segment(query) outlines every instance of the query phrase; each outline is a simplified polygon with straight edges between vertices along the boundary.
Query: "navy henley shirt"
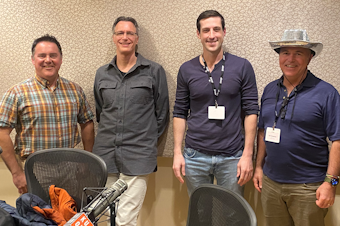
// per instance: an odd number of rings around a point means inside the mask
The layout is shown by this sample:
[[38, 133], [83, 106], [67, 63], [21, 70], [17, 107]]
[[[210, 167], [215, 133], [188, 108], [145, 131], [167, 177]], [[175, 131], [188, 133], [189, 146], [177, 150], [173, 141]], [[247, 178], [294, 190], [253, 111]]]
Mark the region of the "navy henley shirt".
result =
[[[244, 141], [241, 113], [242, 109], [245, 115], [258, 114], [258, 95], [254, 71], [249, 61], [228, 53], [224, 53], [226, 58], [225, 65], [225, 69], [221, 91], [217, 100], [219, 106], [225, 106], [225, 120], [216, 120], [208, 119], [208, 106], [215, 106], [215, 96], [208, 76], [203, 65], [199, 61], [199, 56], [183, 64], [178, 71], [177, 83], [176, 99], [173, 113], [173, 117], [183, 118], [187, 120], [188, 129], [186, 135], [185, 146], [199, 151], [221, 153], [225, 154], [230, 156], [243, 149]], [[218, 87], [221, 74], [222, 60], [216, 65], [211, 73], [216, 87]]]

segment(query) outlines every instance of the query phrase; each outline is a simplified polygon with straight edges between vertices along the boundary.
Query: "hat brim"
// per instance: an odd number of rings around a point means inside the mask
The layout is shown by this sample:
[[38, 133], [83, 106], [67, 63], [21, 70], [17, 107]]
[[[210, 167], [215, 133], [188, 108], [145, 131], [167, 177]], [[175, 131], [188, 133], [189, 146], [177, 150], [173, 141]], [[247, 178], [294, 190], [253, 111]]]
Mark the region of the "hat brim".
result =
[[272, 42], [270, 41], [269, 43], [274, 51], [279, 52], [279, 49], [283, 47], [300, 47], [310, 49], [315, 52], [314, 58], [320, 54], [323, 48], [323, 44], [318, 42], [314, 42], [298, 41], [295, 40], [291, 41], [282, 41]]

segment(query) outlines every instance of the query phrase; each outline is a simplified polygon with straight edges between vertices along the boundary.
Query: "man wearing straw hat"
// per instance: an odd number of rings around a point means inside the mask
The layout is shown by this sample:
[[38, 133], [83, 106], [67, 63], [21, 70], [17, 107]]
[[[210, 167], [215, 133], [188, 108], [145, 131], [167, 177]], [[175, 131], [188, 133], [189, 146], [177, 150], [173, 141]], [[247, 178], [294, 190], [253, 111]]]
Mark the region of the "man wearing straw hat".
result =
[[[321, 53], [323, 45], [318, 42], [310, 42], [305, 30], [286, 30], [280, 42], [270, 42], [271, 47], [279, 54], [279, 62], [283, 75], [279, 79], [268, 84], [264, 90], [261, 102], [261, 107], [258, 126], [258, 138], [256, 167], [253, 179], [255, 188], [262, 193], [261, 198], [267, 225], [284, 226], [294, 225], [299, 226], [324, 226], [324, 218], [329, 207], [333, 205], [335, 197], [336, 187], [339, 181], [340, 163], [340, 101], [339, 94], [333, 86], [314, 76], [307, 68], [310, 61]], [[329, 151], [326, 137], [333, 143]]]

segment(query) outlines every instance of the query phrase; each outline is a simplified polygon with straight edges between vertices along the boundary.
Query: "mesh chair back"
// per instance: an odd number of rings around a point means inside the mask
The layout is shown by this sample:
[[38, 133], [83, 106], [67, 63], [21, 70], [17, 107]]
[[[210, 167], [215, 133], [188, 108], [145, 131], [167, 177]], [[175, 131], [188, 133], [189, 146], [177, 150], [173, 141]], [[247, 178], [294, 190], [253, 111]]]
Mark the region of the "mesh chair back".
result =
[[221, 187], [217, 185], [208, 184], [200, 186], [194, 190], [190, 198], [189, 207], [189, 211], [188, 215], [187, 226], [256, 226], [257, 224], [256, 215], [251, 207], [243, 197], [236, 193], [227, 189]]
[[27, 182], [28, 192], [38, 196], [48, 203], [49, 203], [49, 186], [52, 185], [65, 189], [72, 197], [76, 202], [78, 211], [87, 204], [86, 199], [82, 201], [83, 187], [104, 187], [107, 179], [107, 170], [105, 162], [99, 157], [92, 153], [82, 150], [67, 148], [56, 148], [52, 149], [38, 151], [30, 155], [27, 159], [25, 165], [25, 173]]

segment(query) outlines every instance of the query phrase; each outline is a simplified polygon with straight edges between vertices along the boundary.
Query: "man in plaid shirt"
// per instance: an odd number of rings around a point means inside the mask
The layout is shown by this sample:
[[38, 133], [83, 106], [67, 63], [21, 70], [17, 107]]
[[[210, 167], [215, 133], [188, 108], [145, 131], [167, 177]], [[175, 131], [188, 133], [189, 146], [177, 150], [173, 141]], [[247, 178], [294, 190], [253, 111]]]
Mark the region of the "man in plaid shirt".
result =
[[[54, 36], [46, 35], [34, 40], [32, 47], [32, 62], [35, 67], [35, 76], [20, 83], [10, 88], [4, 95], [0, 104], [0, 145], [3, 149], [1, 156], [13, 176], [13, 181], [20, 194], [26, 193], [27, 189], [26, 180], [21, 163], [33, 152], [44, 149], [65, 147], [66, 148], [74, 148], [80, 141], [80, 136], [77, 125], [79, 122], [81, 129], [81, 135], [84, 149], [88, 151], [92, 151], [94, 140], [93, 114], [81, 87], [75, 83], [69, 81], [59, 76], [58, 72], [62, 63], [62, 52], [60, 44]], [[14, 145], [9, 135], [14, 128], [16, 131], [15, 143]], [[16, 154], [21, 158], [18, 162]]]

